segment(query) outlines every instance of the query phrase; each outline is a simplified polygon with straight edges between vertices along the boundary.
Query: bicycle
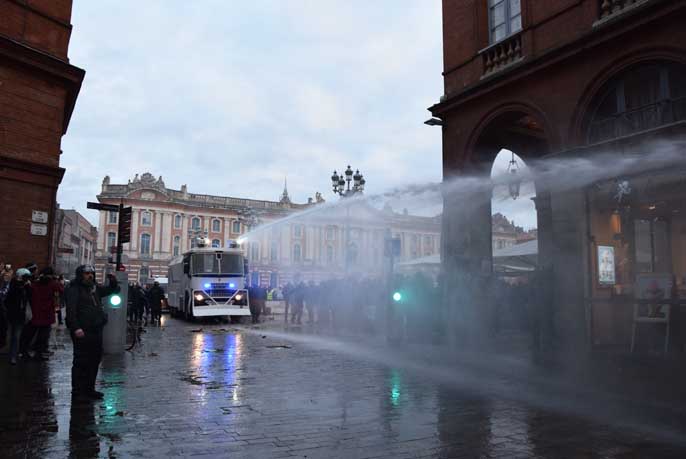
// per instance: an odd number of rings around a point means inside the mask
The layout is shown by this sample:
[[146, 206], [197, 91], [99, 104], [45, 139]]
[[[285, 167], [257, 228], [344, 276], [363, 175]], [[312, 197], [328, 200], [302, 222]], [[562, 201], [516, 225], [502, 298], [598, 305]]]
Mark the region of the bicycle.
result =
[[141, 335], [144, 330], [142, 326], [135, 321], [127, 321], [126, 342], [126, 351], [132, 351], [141, 340]]

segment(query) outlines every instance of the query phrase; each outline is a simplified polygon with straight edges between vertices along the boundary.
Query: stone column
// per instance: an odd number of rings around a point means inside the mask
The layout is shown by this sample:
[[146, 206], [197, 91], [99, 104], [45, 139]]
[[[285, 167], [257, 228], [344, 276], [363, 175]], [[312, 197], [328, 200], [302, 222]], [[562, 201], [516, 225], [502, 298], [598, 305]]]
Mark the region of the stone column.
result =
[[151, 252], [152, 254], [161, 252], [161, 241], [162, 217], [162, 213], [158, 211], [150, 211], [153, 213], [152, 218], [152, 229], [151, 233], [153, 240], [153, 246]]
[[162, 244], [161, 248], [161, 252], [165, 252], [171, 255], [172, 253], [172, 233], [173, 221], [174, 217], [173, 213], [163, 212], [163, 222], [161, 228], [161, 240]]
[[[106, 244], [107, 231], [106, 228], [106, 221], [107, 211], [99, 211], [99, 226], [98, 241], [97, 250], [103, 251], [107, 251]], [[59, 246], [61, 241], [58, 241]]]
[[489, 295], [491, 291], [492, 268], [491, 219], [491, 189], [484, 189], [461, 195], [444, 194], [444, 211], [442, 223], [444, 236], [442, 245], [444, 313], [448, 339], [454, 347], [477, 347], [485, 343], [490, 320], [491, 302]]
[[189, 248], [188, 237], [189, 223], [189, 219], [186, 214], [182, 214], [182, 222], [181, 247], [181, 253], [186, 252]]
[[140, 215], [140, 209], [133, 208], [132, 213], [131, 237], [130, 248], [132, 252], [136, 252], [138, 247], [139, 237], [138, 231]]

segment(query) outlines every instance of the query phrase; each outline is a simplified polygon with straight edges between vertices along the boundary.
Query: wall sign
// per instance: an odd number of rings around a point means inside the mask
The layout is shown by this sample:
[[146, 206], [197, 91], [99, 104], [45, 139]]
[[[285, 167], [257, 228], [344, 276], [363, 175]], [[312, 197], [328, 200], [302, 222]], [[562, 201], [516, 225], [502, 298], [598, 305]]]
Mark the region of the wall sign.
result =
[[616, 281], [614, 247], [610, 246], [597, 246], [598, 258], [598, 280], [601, 285], [615, 285]]
[[46, 236], [48, 232], [48, 228], [47, 225], [43, 224], [32, 223], [30, 229], [31, 234], [34, 235], [42, 236]]
[[32, 211], [32, 221], [38, 223], [48, 223], [48, 213], [43, 211], [33, 210]]

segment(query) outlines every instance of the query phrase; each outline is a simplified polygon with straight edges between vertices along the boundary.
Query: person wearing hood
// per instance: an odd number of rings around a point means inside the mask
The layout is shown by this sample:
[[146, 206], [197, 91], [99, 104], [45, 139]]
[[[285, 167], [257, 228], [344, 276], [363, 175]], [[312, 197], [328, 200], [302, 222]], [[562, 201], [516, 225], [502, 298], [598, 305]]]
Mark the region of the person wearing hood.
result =
[[65, 292], [66, 311], [66, 324], [70, 332], [73, 344], [72, 387], [72, 397], [80, 399], [103, 399], [103, 394], [95, 389], [95, 384], [103, 350], [103, 329], [107, 321], [107, 317], [102, 304], [102, 298], [119, 291], [116, 277], [108, 274], [109, 286], [97, 285], [95, 278], [95, 268], [90, 265], [81, 265], [76, 270], [76, 277], [69, 285]]
[[15, 276], [10, 282], [5, 301], [5, 305], [9, 330], [10, 343], [9, 358], [12, 365], [17, 363], [19, 340], [23, 327], [27, 321], [31, 320], [31, 274], [29, 269], [21, 268], [16, 271]]

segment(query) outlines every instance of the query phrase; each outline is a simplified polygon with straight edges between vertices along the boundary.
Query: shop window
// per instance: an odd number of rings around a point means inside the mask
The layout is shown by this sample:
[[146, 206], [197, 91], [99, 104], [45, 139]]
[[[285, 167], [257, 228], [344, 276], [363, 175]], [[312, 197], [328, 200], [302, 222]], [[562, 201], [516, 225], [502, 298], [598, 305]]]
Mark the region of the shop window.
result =
[[214, 239], [211, 244], [212, 248], [219, 248], [221, 247], [221, 243], [219, 239]]
[[489, 0], [490, 43], [494, 44], [518, 32], [522, 29], [521, 4], [521, 0]]
[[670, 250], [670, 239], [668, 222], [657, 219], [655, 220], [641, 220], [634, 221], [636, 273], [667, 273], [672, 272]]

